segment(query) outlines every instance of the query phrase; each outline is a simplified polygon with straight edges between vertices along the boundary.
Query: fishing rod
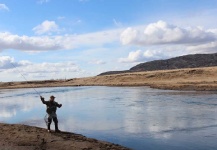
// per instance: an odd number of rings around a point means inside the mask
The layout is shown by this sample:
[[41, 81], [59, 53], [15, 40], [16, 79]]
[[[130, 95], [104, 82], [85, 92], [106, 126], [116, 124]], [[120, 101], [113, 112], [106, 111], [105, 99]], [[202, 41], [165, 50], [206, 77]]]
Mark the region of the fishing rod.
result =
[[[23, 74], [19, 71], [15, 65], [16, 64], [14, 64], [11, 62], [10, 62], [12, 66], [16, 69], [17, 69], [17, 70], [21, 75], [28, 84], [28, 81]], [[47, 126], [48, 126], [48, 117], [47, 113], [44, 117], [44, 120]], [[34, 86], [30, 84], [33, 90], [42, 98], [42, 97], [38, 91], [33, 87]]]
[[[16, 69], [17, 69], [17, 70], [21, 75], [27, 83], [28, 83], [27, 79], [25, 77], [17, 68], [12, 62], [10, 62], [12, 66]], [[30, 84], [33, 90], [41, 97], [40, 93], [33, 87], [34, 86]]]

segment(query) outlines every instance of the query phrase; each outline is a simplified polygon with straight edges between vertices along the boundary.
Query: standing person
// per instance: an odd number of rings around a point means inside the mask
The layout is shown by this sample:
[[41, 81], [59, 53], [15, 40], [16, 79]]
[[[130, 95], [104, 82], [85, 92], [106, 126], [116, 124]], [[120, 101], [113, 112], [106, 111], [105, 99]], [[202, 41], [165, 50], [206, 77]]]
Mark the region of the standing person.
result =
[[45, 101], [44, 98], [45, 97], [40, 96], [42, 103], [46, 105], [47, 107], [46, 111], [48, 115], [48, 125], [47, 123], [48, 132], [52, 131], [50, 130], [50, 126], [52, 122], [53, 119], [55, 126], [55, 132], [60, 132], [60, 130], [58, 128], [58, 121], [56, 113], [57, 107], [59, 108], [63, 105], [61, 104], [59, 104], [53, 100], [56, 98], [52, 95], [51, 97], [50, 95], [50, 99], [49, 101]]

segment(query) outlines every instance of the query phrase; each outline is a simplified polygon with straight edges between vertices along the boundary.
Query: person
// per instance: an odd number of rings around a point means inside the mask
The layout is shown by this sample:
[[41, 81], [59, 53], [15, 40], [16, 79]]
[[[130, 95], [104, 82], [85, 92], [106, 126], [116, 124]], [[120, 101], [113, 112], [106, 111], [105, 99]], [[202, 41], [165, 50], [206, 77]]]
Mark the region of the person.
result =
[[50, 95], [50, 99], [49, 101], [45, 101], [44, 97], [40, 96], [42, 103], [46, 105], [47, 107], [46, 111], [48, 116], [48, 122], [47, 126], [48, 132], [51, 132], [50, 127], [50, 126], [52, 122], [53, 119], [55, 126], [55, 132], [60, 132], [60, 131], [58, 127], [58, 121], [56, 112], [57, 108], [58, 106], [58, 108], [62, 107], [62, 104], [59, 104], [53, 100], [56, 98], [52, 95], [51, 97]]

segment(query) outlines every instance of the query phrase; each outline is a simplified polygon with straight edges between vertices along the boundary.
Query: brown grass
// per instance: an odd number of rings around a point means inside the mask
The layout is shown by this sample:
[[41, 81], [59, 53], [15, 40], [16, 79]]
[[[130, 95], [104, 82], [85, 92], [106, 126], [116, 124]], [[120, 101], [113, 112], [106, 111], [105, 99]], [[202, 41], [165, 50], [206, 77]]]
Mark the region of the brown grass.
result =
[[31, 81], [30, 83], [22, 82], [9, 82], [0, 84], [0, 88], [28, 88], [35, 87], [33, 88], [42, 87], [47, 87], [70, 86], [149, 86], [153, 88], [165, 89], [180, 90], [204, 90], [211, 91], [209, 90], [217, 91], [217, 67], [206, 67], [204, 68], [196, 68], [180, 69], [174, 70], [152, 71], [142, 72], [128, 73], [112, 75], [99, 76], [83, 78], [77, 78], [66, 80], [60, 80], [38, 81]]

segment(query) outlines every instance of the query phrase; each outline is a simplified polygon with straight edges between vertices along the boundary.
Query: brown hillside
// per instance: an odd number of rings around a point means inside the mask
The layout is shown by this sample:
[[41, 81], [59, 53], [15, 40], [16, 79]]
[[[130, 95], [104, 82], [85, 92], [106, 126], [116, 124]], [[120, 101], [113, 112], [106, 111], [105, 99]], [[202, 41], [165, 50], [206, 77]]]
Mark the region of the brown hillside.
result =
[[99, 76], [83, 78], [77, 78], [66, 80], [55, 80], [47, 82], [45, 81], [31, 81], [31, 84], [24, 82], [19, 82], [1, 83], [0, 88], [18, 88], [47, 87], [70, 86], [149, 86], [153, 88], [167, 89], [180, 90], [217, 90], [217, 67], [206, 67], [204, 68], [198, 68], [178, 69], [170, 70], [152, 71], [125, 73], [110, 75]]

